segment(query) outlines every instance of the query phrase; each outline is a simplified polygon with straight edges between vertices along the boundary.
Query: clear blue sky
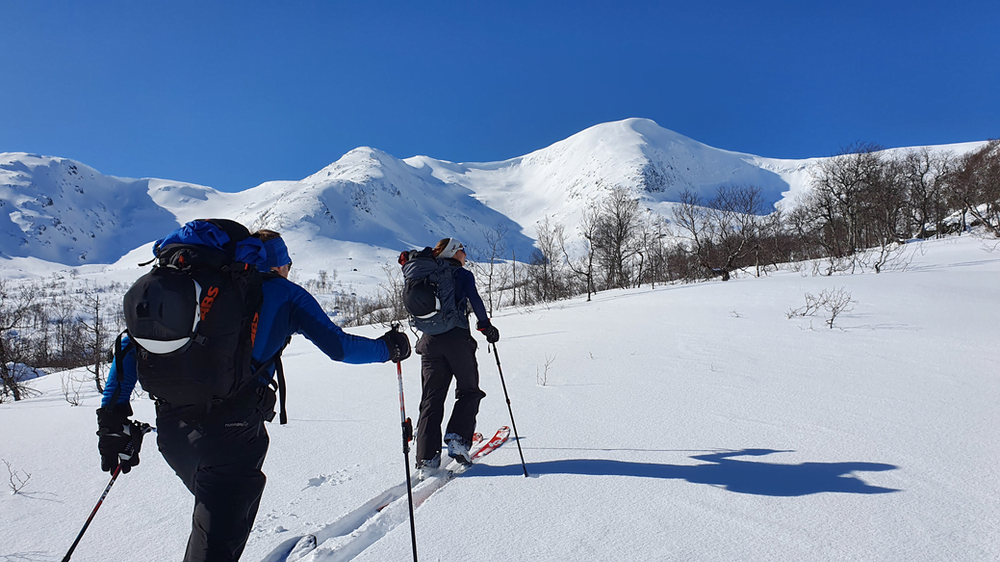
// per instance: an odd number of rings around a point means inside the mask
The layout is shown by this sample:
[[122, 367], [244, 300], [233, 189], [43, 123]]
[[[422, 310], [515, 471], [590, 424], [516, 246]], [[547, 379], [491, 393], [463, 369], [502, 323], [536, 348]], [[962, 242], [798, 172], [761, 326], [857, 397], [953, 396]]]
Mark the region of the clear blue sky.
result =
[[24, 151], [77, 159], [109, 175], [177, 179], [230, 191], [242, 190], [272, 179], [303, 179], [358, 146], [373, 146], [401, 158], [422, 154], [455, 162], [496, 161], [526, 154], [601, 122], [640, 116], [711, 146], [772, 157], [793, 158], [827, 156], [858, 140], [890, 147], [953, 143], [1000, 137], [1000, 0], [895, 0], [623, 2], [329, 1], [71, 1], [0, 0], [0, 151]]

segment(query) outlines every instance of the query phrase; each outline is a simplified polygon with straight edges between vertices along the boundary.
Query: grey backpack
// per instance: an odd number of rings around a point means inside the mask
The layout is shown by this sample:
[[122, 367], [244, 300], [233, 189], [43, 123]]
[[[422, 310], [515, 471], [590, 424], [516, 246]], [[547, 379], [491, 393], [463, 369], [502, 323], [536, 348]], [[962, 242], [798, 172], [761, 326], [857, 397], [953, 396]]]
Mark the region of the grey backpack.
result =
[[404, 307], [412, 317], [411, 322], [419, 330], [426, 334], [437, 335], [466, 324], [467, 320], [455, 304], [455, 273], [459, 266], [455, 265], [444, 259], [434, 258], [431, 247], [424, 250], [404, 252], [399, 256], [404, 279], [403, 298]]

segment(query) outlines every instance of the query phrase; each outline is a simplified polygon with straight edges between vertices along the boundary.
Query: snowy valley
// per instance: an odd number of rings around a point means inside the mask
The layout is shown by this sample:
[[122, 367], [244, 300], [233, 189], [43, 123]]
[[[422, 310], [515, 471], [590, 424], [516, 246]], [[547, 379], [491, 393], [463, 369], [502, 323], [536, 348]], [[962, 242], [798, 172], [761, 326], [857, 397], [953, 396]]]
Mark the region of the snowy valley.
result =
[[[814, 276], [808, 265], [763, 277], [601, 292], [590, 302], [577, 298], [545, 306], [501, 309], [493, 319], [504, 335], [497, 345], [530, 477], [524, 478], [513, 441], [427, 499], [415, 512], [418, 547], [421, 560], [750, 560], [985, 561], [1000, 558], [1000, 481], [995, 460], [1000, 457], [993, 315], [1000, 298], [1000, 252], [976, 237], [964, 236], [909, 245], [898, 269], [877, 274]], [[308, 342], [298, 337], [285, 354], [291, 423], [269, 426], [272, 447], [264, 469], [270, 479], [244, 559], [261, 560], [288, 538], [332, 524], [404, 478], [395, 371], [391, 365], [349, 366], [330, 362]], [[78, 408], [65, 403], [57, 373], [37, 380], [40, 397], [0, 405], [0, 426], [5, 427], [1, 456], [27, 483], [17, 494], [0, 493], [0, 560], [59, 561], [108, 481], [99, 470], [93, 411], [100, 400], [91, 387]], [[191, 498], [160, 457], [151, 435], [143, 447], [141, 464], [117, 482], [72, 560], [174, 560], [184, 550]], [[351, 534], [322, 543], [305, 561], [412, 559], [404, 505], [365, 529], [368, 547], [354, 554]], [[482, 343], [478, 356], [485, 398], [478, 420], [484, 434], [510, 422], [495, 362]], [[856, 302], [828, 328], [825, 313], [788, 317], [811, 296], [840, 287]], [[419, 395], [419, 361], [403, 362], [407, 413], [416, 412]], [[136, 418], [153, 421], [152, 403], [136, 399]], [[377, 326], [350, 330], [375, 337]]]

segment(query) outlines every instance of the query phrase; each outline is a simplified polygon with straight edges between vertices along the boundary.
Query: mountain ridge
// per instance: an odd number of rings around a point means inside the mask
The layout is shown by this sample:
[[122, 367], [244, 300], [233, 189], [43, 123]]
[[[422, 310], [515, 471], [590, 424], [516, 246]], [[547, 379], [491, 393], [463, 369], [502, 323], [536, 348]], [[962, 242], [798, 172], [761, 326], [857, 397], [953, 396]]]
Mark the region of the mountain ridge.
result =
[[[12, 152], [0, 153], [0, 272], [15, 258], [33, 258], [69, 267], [113, 263], [186, 221], [207, 216], [226, 216], [243, 222], [252, 229], [269, 228], [283, 232], [291, 244], [312, 244], [311, 256], [353, 255], [359, 251], [395, 250], [432, 244], [440, 237], [454, 236], [473, 246], [485, 244], [485, 232], [504, 228], [508, 234], [508, 250], [527, 257], [532, 250], [535, 224], [549, 216], [563, 224], [571, 234], [583, 213], [615, 186], [630, 188], [646, 207], [665, 216], [683, 189], [710, 198], [720, 185], [743, 184], [759, 186], [767, 205], [786, 205], [807, 189], [811, 171], [823, 158], [785, 160], [717, 149], [664, 128], [649, 119], [633, 118], [594, 126], [532, 153], [497, 162], [455, 163], [420, 155], [401, 159], [372, 147], [358, 147], [303, 180], [272, 180], [233, 194], [191, 183], [153, 178], [131, 179], [105, 175], [82, 163], [64, 158]], [[964, 152], [982, 146], [982, 142], [933, 147]]]

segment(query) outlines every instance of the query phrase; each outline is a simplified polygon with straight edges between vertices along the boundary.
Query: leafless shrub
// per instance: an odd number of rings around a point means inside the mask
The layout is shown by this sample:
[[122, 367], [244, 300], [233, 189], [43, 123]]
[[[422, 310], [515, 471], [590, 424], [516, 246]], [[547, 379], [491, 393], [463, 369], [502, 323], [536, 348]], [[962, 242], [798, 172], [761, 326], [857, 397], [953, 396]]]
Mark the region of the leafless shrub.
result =
[[824, 307], [831, 316], [826, 322], [831, 329], [834, 327], [834, 323], [838, 315], [851, 311], [857, 302], [851, 298], [851, 294], [841, 288], [830, 292], [824, 300]]
[[549, 369], [555, 360], [555, 356], [550, 357], [546, 355], [544, 367], [543, 366], [544, 370], [540, 373], [538, 367], [536, 367], [536, 381], [538, 385], [543, 386], [547, 386], [547, 378]]
[[791, 309], [786, 313], [786, 317], [790, 319], [798, 317], [812, 316], [822, 308], [821, 304], [818, 297], [809, 293], [805, 293], [804, 297], [806, 302], [805, 306], [795, 309]]
[[843, 313], [850, 312], [857, 303], [852, 297], [851, 293], [847, 292], [844, 287], [832, 289], [825, 289], [817, 296], [810, 293], [805, 293], [805, 306], [787, 311], [785, 316], [789, 319], [814, 315], [821, 310], [825, 310], [830, 316], [825, 321], [829, 328], [833, 329], [836, 318]]
[[32, 474], [13, 468], [10, 462], [0, 459], [7, 467], [9, 474], [9, 486], [12, 491], [12, 494], [17, 494], [22, 490], [30, 479], [31, 475]]
[[484, 292], [486, 299], [487, 313], [492, 316], [495, 306], [499, 308], [504, 286], [509, 284], [510, 280], [506, 278], [506, 270], [503, 257], [507, 249], [507, 237], [510, 229], [504, 223], [498, 223], [494, 228], [481, 230], [485, 244], [483, 250], [479, 253], [482, 262], [477, 262], [477, 277], [484, 281]]
[[73, 406], [78, 406], [82, 403], [81, 394], [83, 385], [87, 382], [86, 378], [82, 379], [71, 374], [63, 373], [60, 375], [63, 395], [66, 402]]
[[857, 263], [853, 256], [845, 257], [827, 256], [824, 260], [813, 260], [812, 276], [831, 276], [835, 273], [842, 273], [850, 271], [853, 273], [856, 269]]
[[83, 328], [82, 334], [84, 342], [83, 357], [87, 362], [86, 370], [91, 373], [98, 393], [103, 393], [106, 380], [107, 365], [104, 364], [105, 351], [109, 346], [109, 339], [113, 337], [112, 328], [108, 324], [105, 312], [107, 298], [103, 299], [106, 304], [102, 306], [101, 292], [97, 291], [85, 291], [83, 295], [83, 305], [90, 318], [89, 322], [83, 318], [77, 319]]
[[981, 238], [981, 248], [988, 253], [993, 253], [1000, 250], [1000, 241], [994, 240], [990, 240], [985, 238]]

